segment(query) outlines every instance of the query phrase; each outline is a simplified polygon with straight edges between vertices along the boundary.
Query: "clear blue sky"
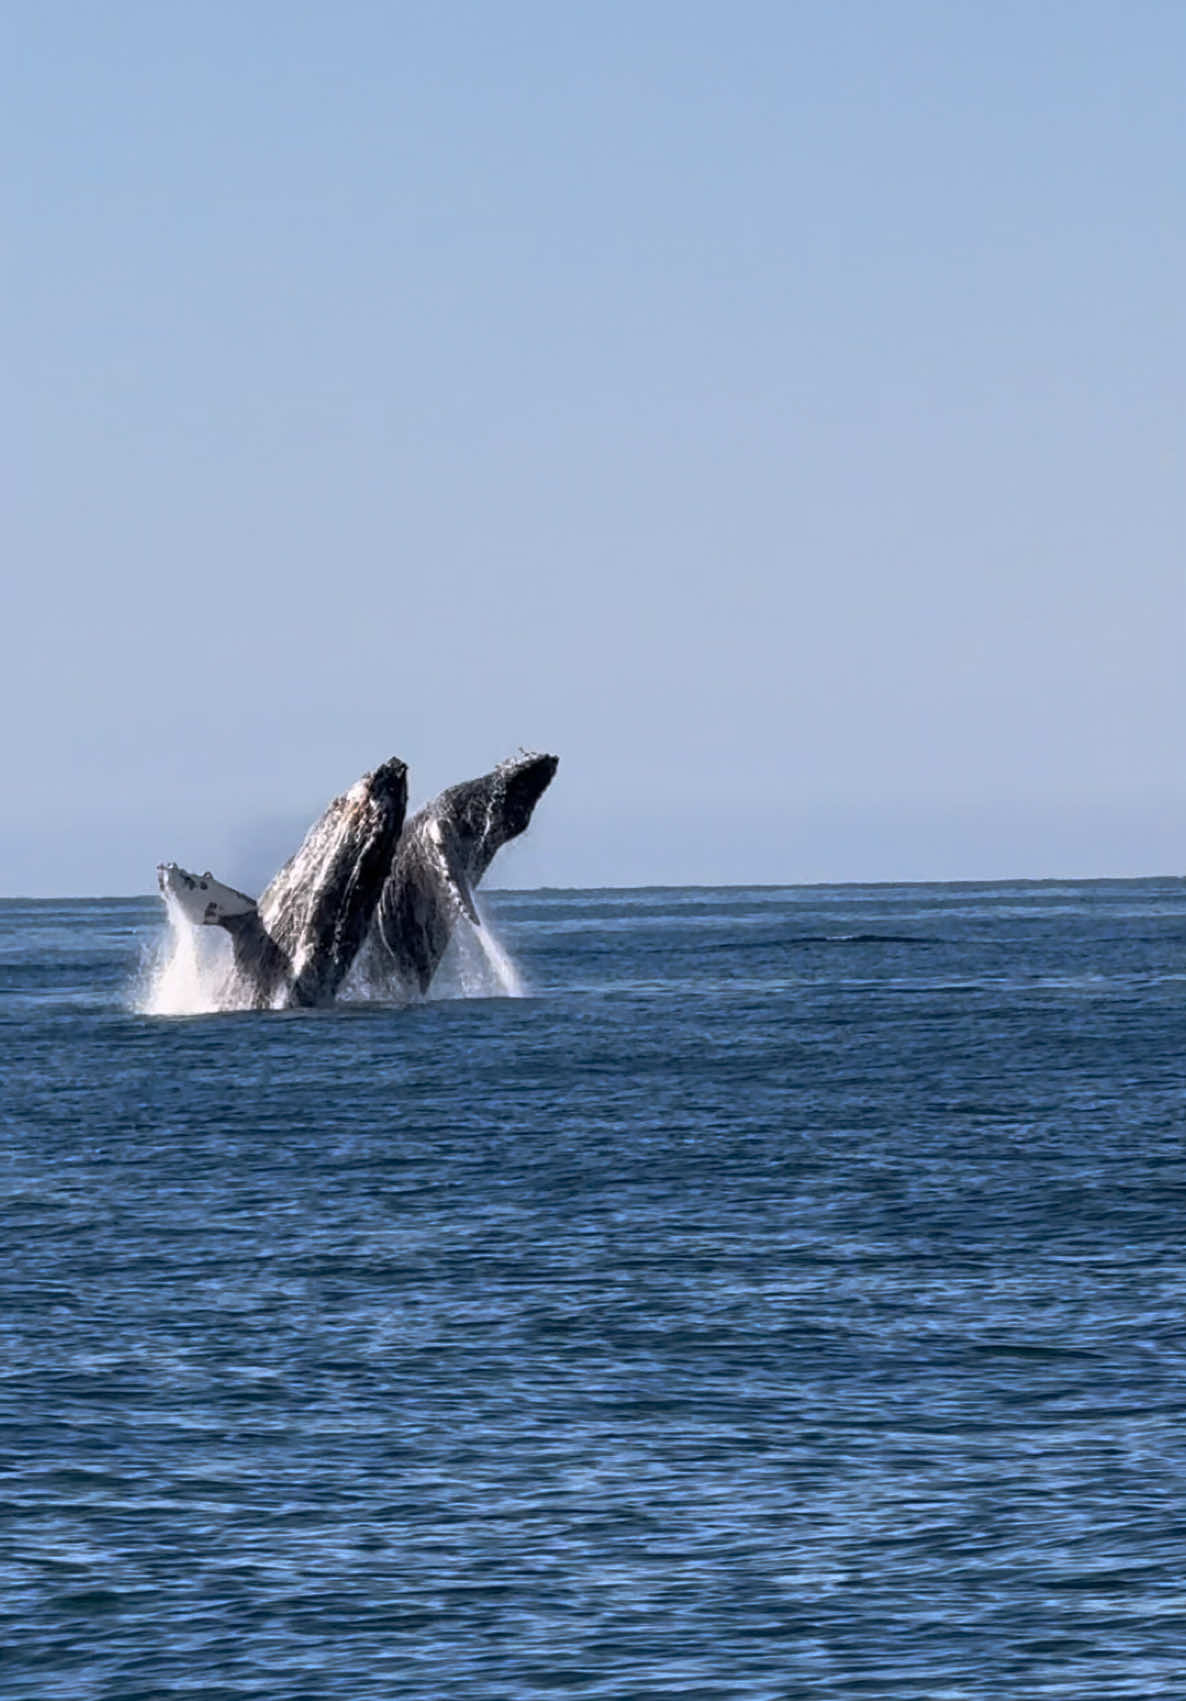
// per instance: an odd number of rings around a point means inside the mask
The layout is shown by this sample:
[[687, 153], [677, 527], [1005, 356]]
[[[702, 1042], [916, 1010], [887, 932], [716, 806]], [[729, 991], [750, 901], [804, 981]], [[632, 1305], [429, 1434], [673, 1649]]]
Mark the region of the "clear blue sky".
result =
[[1, 893], [147, 891], [158, 858], [263, 879], [330, 795], [391, 752], [406, 757], [420, 798], [524, 745], [558, 751], [562, 768], [529, 837], [494, 876], [531, 885], [1168, 873], [1186, 865], [1183, 519], [1183, 85], [1186, 9], [1175, 0], [973, 0], [752, 4], [211, 4], [198, 9], [122, 2], [19, 9], [6, 20], [2, 64], [6, 356]]

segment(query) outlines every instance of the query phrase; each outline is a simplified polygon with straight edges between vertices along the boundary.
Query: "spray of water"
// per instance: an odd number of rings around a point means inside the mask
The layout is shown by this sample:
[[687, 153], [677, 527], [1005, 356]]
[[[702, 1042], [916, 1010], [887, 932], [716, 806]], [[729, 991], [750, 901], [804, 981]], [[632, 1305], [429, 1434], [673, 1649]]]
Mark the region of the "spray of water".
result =
[[465, 917], [459, 918], [452, 938], [433, 982], [429, 997], [451, 999], [504, 997], [517, 998], [527, 996], [524, 983], [512, 959], [491, 927], [486, 906], [477, 900], [482, 926], [476, 927]]
[[[220, 928], [191, 925], [178, 906], [166, 896], [167, 928], [146, 959], [134, 1005], [141, 1013], [156, 1016], [185, 1016], [212, 1013], [242, 1006], [232, 995], [230, 941]], [[491, 927], [484, 905], [478, 905], [483, 924], [476, 928], [464, 917], [459, 918], [454, 934], [433, 982], [430, 998], [445, 1000], [526, 996], [525, 984], [509, 954]], [[340, 994], [340, 1002], [391, 1001], [393, 988], [385, 978], [368, 975], [366, 963], [361, 961]]]
[[517, 998], [526, 997], [526, 989], [517, 967], [490, 926], [488, 919], [483, 912], [483, 926], [477, 933], [479, 944], [494, 982], [494, 995]]
[[229, 940], [219, 928], [192, 926], [176, 903], [166, 897], [167, 927], [145, 966], [136, 1007], [144, 1014], [167, 1016], [205, 1014], [223, 1009], [230, 962]]

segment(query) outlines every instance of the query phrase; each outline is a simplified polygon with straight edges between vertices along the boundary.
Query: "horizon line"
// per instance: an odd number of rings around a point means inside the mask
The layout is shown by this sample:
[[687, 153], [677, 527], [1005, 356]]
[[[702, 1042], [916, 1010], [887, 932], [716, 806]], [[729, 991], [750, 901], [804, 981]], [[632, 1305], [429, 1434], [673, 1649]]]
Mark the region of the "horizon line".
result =
[[[1153, 882], [1186, 881], [1186, 873], [1157, 872], [1139, 875], [1031, 875], [982, 877], [845, 880], [690, 882], [671, 883], [651, 881], [630, 884], [487, 887], [481, 890], [485, 896], [682, 891], [758, 891], [827, 890], [915, 887], [962, 887], [1121, 884], [1144, 884]], [[161, 899], [158, 891], [109, 893], [0, 894], [0, 903], [135, 902]]]

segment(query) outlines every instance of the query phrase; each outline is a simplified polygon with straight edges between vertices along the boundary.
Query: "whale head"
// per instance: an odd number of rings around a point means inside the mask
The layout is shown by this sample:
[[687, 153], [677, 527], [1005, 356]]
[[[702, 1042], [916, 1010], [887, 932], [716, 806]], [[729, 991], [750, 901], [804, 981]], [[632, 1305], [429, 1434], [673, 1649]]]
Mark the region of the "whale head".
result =
[[524, 832], [529, 824], [534, 808], [554, 777], [558, 766], [558, 759], [555, 755], [525, 752], [500, 764], [495, 771], [499, 795], [499, 838], [504, 842]]

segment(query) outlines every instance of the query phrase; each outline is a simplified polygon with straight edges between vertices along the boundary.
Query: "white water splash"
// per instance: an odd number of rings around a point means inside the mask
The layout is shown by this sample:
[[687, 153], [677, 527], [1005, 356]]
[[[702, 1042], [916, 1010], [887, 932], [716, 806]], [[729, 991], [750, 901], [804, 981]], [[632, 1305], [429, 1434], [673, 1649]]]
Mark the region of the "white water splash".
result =
[[167, 929], [146, 966], [136, 1007], [143, 1014], [169, 1016], [212, 1013], [224, 1008], [224, 994], [230, 963], [229, 938], [219, 929], [192, 925], [175, 902], [166, 897]]
[[526, 997], [526, 988], [515, 964], [490, 925], [488, 917], [483, 911], [481, 929], [469, 929], [475, 935], [489, 972], [493, 977], [496, 989], [495, 995], [516, 998]]
[[429, 992], [429, 999], [493, 998], [498, 997], [521, 998], [528, 994], [518, 969], [491, 927], [485, 906], [478, 901], [478, 906], [483, 925], [476, 927], [464, 917], [459, 918], [451, 940]]
[[[133, 1005], [140, 1013], [155, 1016], [185, 1016], [215, 1013], [243, 1006], [231, 997], [232, 961], [229, 939], [221, 928], [192, 925], [176, 903], [165, 897], [167, 927], [146, 957]], [[478, 928], [461, 916], [429, 991], [429, 1000], [450, 1000], [527, 997], [527, 990], [516, 965], [490, 925], [484, 905], [478, 903], [483, 925]], [[385, 978], [368, 976], [365, 953], [339, 994], [339, 1003], [392, 1002], [392, 987]]]

